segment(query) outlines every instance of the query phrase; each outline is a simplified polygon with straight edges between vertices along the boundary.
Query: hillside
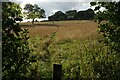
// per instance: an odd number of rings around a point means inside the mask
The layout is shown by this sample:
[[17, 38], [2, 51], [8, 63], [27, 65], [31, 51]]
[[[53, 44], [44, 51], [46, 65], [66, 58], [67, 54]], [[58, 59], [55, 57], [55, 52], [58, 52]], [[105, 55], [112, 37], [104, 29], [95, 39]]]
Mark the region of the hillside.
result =
[[56, 33], [57, 40], [66, 39], [70, 39], [75, 38], [83, 40], [86, 39], [96, 39], [98, 36], [99, 35], [97, 31], [97, 24], [93, 21], [58, 21], [60, 22], [55, 21], [53, 22], [36, 22], [33, 26], [32, 24], [28, 22], [29, 23], [21, 23], [21, 25], [25, 27], [22, 28], [27, 28], [29, 29], [29, 33], [31, 37], [32, 36], [38, 35], [43, 38], [48, 36], [52, 34], [53, 32], [57, 32]]

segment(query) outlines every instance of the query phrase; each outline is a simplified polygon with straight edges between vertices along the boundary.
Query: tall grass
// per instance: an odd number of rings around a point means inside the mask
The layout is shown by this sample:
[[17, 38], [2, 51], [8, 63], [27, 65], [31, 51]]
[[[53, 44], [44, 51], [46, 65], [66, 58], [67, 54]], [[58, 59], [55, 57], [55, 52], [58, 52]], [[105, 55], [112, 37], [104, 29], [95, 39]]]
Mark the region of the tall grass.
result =
[[[44, 78], [49, 79], [47, 78], [52, 79], [52, 65], [56, 63], [57, 64], [62, 64], [62, 79], [65, 80], [70, 80], [89, 79], [118, 79], [120, 74], [119, 70], [120, 70], [119, 58], [114, 53], [109, 50], [109, 46], [106, 46], [102, 43], [98, 42], [98, 39], [102, 37], [97, 33], [97, 24], [96, 24], [92, 21], [67, 21], [59, 21], [61, 22], [57, 22], [51, 23], [53, 22], [38, 23], [33, 27], [28, 27], [31, 36], [29, 40], [30, 46], [29, 44], [30, 48], [34, 51], [30, 54], [33, 56], [33, 63], [32, 61], [30, 68], [29, 66], [30, 74], [29, 72], [30, 77], [35, 78], [39, 78], [43, 79]], [[37, 33], [37, 37], [36, 35]]]
[[[52, 33], [52, 37], [47, 38], [43, 40], [38, 37], [32, 38], [30, 40], [31, 45], [29, 46], [33, 49], [33, 53], [31, 53], [37, 57], [37, 61], [38, 62], [34, 62], [33, 66], [35, 66], [37, 65], [38, 73], [39, 77], [44, 78], [52, 78], [52, 65], [56, 63], [58, 64], [62, 64], [62, 78], [63, 80], [80, 79], [87, 79], [106, 78], [110, 78], [110, 76], [115, 76], [116, 78], [115, 74], [117, 74], [116, 71], [117, 71], [116, 68], [118, 68], [118, 64], [116, 62], [116, 56], [113, 54], [111, 54], [109, 49], [108, 46], [104, 46], [104, 44], [100, 43], [96, 40], [94, 40], [88, 41], [90, 40], [81, 41], [76, 39], [70, 40], [62, 40], [58, 42], [55, 39], [54, 33], [53, 35]], [[47, 50], [43, 48], [46, 47], [48, 51], [45, 51]], [[46, 44], [46, 43], [48, 43], [47, 47]], [[34, 64], [36, 63], [36, 65]]]
[[[34, 26], [32, 25], [30, 25], [30, 23], [23, 23], [19, 24], [24, 28], [25, 27], [29, 29], [29, 33], [31, 37], [34, 37], [35, 35], [39, 35], [40, 37], [45, 38], [49, 36], [54, 32], [56, 32], [56, 34], [57, 40], [68, 39], [74, 39], [72, 38], [77, 39], [83, 40], [87, 39], [91, 39], [90, 40], [98, 38], [98, 36], [100, 36], [97, 32], [97, 24], [93, 21], [62, 21], [56, 22], [56, 21], [54, 22], [36, 22]], [[28, 26], [26, 25], [28, 24]]]

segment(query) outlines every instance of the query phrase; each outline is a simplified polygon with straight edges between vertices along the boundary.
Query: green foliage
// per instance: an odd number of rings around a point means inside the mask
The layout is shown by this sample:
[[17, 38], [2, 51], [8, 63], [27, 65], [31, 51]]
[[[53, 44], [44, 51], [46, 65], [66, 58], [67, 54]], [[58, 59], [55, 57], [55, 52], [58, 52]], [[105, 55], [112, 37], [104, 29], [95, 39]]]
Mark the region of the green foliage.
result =
[[[53, 44], [52, 40], [54, 39], [55, 34], [54, 32], [51, 36], [45, 39], [42, 39], [37, 36], [33, 38], [30, 38], [29, 42], [30, 44], [29, 45], [31, 50], [32, 48], [33, 52], [31, 53], [33, 56], [33, 60], [35, 60], [31, 63], [32, 65], [30, 67], [30, 74], [29, 74], [31, 78], [37, 79], [36, 78], [42, 79], [45, 78], [46, 79], [51, 78], [52, 73], [51, 69], [52, 71], [52, 66], [50, 66], [51, 64], [51, 60], [50, 62], [51, 57], [50, 56], [52, 55], [49, 49], [51, 44]], [[37, 77], [34, 76], [38, 75], [37, 76]]]
[[[113, 61], [105, 61], [103, 60], [99, 62], [96, 62], [94, 65], [95, 68], [96, 66], [95, 71], [97, 72], [102, 75], [99, 75], [101, 79], [107, 78], [108, 79], [119, 79], [120, 77], [119, 78], [120, 72], [119, 73], [120, 67], [119, 68], [120, 63], [120, 53], [119, 55], [120, 51], [120, 19], [119, 21], [120, 17], [120, 1], [118, 2], [98, 2], [94, 3], [96, 2], [91, 2], [91, 6], [93, 6], [97, 5], [94, 10], [97, 11], [96, 18], [96, 22], [100, 25], [98, 26], [99, 28], [99, 32], [103, 35], [103, 39], [102, 39], [99, 41], [103, 43], [107, 46], [109, 46], [109, 53], [107, 50], [108, 55], [107, 53], [107, 56], [111, 55], [109, 54], [113, 55]], [[106, 9], [103, 11], [99, 10], [102, 8]]]
[[29, 36], [27, 35], [28, 31], [29, 30], [24, 29], [24, 30], [20, 28], [19, 24], [16, 24], [14, 20], [14, 17], [20, 14], [20, 10], [21, 10], [19, 6], [19, 5], [16, 4], [11, 2], [3, 2], [2, 5], [3, 5], [2, 10], [3, 14], [2, 15], [2, 29], [3, 27], [2, 34], [2, 72], [3, 70], [2, 76], [3, 74], [2, 79], [10, 79], [14, 80], [19, 79], [23, 79], [28, 77], [28, 66], [30, 66], [30, 50], [28, 44], [29, 44], [28, 42]]
[[[52, 77], [52, 64], [57, 63], [62, 64], [62, 79], [65, 80], [71, 80], [76, 79], [74, 80], [83, 79], [114, 79], [119, 79], [120, 77], [120, 55], [115, 53], [119, 53], [119, 45], [120, 47], [119, 39], [119, 35], [120, 31], [119, 26], [120, 26], [119, 17], [120, 19], [119, 12], [119, 6], [120, 2], [115, 3], [117, 2], [111, 3], [113, 2], [107, 3], [103, 2], [100, 2], [96, 3], [90, 3], [93, 5], [98, 5], [96, 9], [94, 10], [98, 11], [97, 14], [96, 21], [100, 24], [99, 27], [100, 32], [104, 35], [103, 42], [108, 46], [104, 46], [104, 43], [100, 43], [96, 40], [87, 41], [87, 40], [83, 41], [75, 40], [76, 39], [70, 40], [63, 40], [58, 42], [55, 40], [56, 36], [55, 37], [56, 33], [55, 31], [51, 36], [44, 39], [38, 38], [40, 37], [30, 38], [27, 35], [28, 31], [27, 30], [23, 30], [18, 26], [19, 24], [14, 23], [14, 18], [13, 18], [16, 13], [15, 14], [13, 13], [14, 9], [11, 7], [13, 3], [3, 3], [4, 7], [3, 8], [3, 19], [3, 32], [2, 30], [3, 35], [2, 38], [3, 38], [2, 42], [3, 52], [3, 79], [12, 79], [14, 80], [20, 78], [18, 79], [28, 78], [41, 79], [45, 78], [47, 79]], [[100, 7], [104, 7], [107, 9], [104, 11], [99, 11]], [[33, 6], [28, 6], [29, 9], [28, 11], [32, 11], [32, 8], [29, 8]], [[10, 9], [10, 13], [9, 11], [8, 9]], [[32, 52], [30, 51], [32, 48]], [[88, 12], [90, 11], [89, 9]]]
[[4, 26], [3, 29], [10, 26], [14, 24], [14, 20], [15, 18], [20, 16], [21, 14], [21, 9], [19, 5], [14, 3], [10, 3], [10, 2], [6, 4], [4, 1], [2, 4], [3, 8], [2, 6], [2, 12], [3, 14], [2, 15], [3, 19], [2, 17], [3, 23], [2, 21], [2, 26]]
[[[64, 40], [57, 42], [55, 40], [55, 34], [51, 34], [52, 37], [45, 38], [47, 39], [42, 39], [37, 36], [34, 38], [30, 38], [31, 48], [34, 47], [33, 50], [33, 54], [36, 55], [36, 63], [35, 61], [32, 65], [33, 67], [30, 69], [35, 70], [34, 66], [35, 67], [37, 66], [37, 75], [39, 75], [39, 78], [44, 78], [49, 79], [47, 78], [52, 78], [52, 64], [59, 63], [57, 64], [62, 64], [62, 79], [65, 80], [70, 80], [77, 79], [75, 80], [82, 79], [97, 79], [95, 78], [104, 79], [115, 79], [119, 78], [119, 72], [118, 72], [120, 64], [117, 64], [118, 59], [116, 55], [115, 57], [114, 53], [111, 54], [108, 46], [103, 46], [105, 45], [96, 41], [98, 40], [88, 41], [70, 40]], [[46, 47], [48, 51], [47, 52], [44, 48], [47, 42], [48, 43], [50, 44], [47, 46]], [[49, 57], [45, 57], [45, 55], [47, 56]], [[49, 55], [48, 53], [49, 51]]]
[[94, 11], [92, 9], [88, 9], [83, 11], [78, 11], [76, 15], [75, 14], [75, 19], [80, 20], [89, 20], [94, 19], [94, 15], [95, 15]]
[[70, 19], [73, 20], [75, 15], [76, 15], [77, 11], [75, 10], [68, 10], [70, 11], [66, 11], [66, 15], [69, 17], [66, 19]]
[[54, 15], [48, 17], [49, 20], [52, 21], [56, 21], [69, 20], [89, 20], [94, 19], [94, 15], [95, 15], [94, 11], [92, 9], [88, 9], [83, 11], [78, 11], [78, 12], [75, 10], [71, 10], [67, 11], [64, 13], [61, 11], [56, 12]]
[[40, 18], [45, 17], [45, 13], [44, 9], [40, 8], [37, 4], [31, 5], [33, 4], [26, 4], [24, 8], [24, 10], [28, 11], [27, 12], [23, 12], [26, 14], [27, 18], [33, 19], [33, 24], [34, 22], [35, 17], [36, 18]]
[[48, 17], [49, 20], [52, 21], [59, 21], [66, 20], [67, 19], [67, 15], [65, 14], [61, 11], [57, 11], [54, 15]]
[[[120, 19], [119, 21], [120, 17], [120, 1], [118, 2], [100, 2], [96, 3], [97, 7], [96, 5], [95, 9], [97, 12], [96, 21], [98, 22], [99, 26], [99, 30], [103, 35], [104, 37], [103, 42], [107, 45], [111, 47], [111, 50], [117, 51], [115, 52], [118, 53], [120, 52]], [[101, 7], [104, 7], [105, 9], [103, 12], [99, 10]], [[93, 4], [92, 2], [91, 4]]]
[[96, 4], [96, 2], [91, 2], [90, 4], [91, 6], [95, 6]]

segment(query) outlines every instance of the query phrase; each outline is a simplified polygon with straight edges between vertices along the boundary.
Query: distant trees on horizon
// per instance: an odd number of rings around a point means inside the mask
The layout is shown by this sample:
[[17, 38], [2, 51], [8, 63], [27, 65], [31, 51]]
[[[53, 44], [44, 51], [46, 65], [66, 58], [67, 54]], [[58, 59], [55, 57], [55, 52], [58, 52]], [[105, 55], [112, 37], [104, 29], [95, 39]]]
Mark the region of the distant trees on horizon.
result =
[[77, 12], [77, 10], [72, 10], [66, 11], [64, 14], [62, 11], [58, 11], [54, 14], [48, 17], [48, 20], [51, 21], [57, 21], [70, 20], [90, 20], [94, 19], [95, 14], [93, 10], [91, 9], [86, 9], [88, 10], [80, 11]]

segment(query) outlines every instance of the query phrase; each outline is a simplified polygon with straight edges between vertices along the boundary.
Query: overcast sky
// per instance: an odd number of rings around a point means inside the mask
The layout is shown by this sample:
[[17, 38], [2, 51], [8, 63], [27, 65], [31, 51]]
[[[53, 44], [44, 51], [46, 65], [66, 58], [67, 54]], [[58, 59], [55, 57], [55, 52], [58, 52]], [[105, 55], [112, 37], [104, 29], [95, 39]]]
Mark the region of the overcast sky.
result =
[[81, 0], [67, 0], [63, 1], [59, 0], [9, 0], [13, 2], [19, 3], [22, 8], [23, 8], [26, 3], [35, 4], [37, 4], [46, 11], [46, 13], [45, 11], [46, 17], [47, 17], [53, 14], [57, 11], [59, 11], [59, 10], [64, 12], [70, 10], [85, 10], [89, 8], [90, 7], [89, 2], [92, 0], [83, 0], [85, 1]]
[[[53, 14], [57, 11], [59, 11], [59, 10], [64, 12], [70, 10], [79, 10], [77, 11], [81, 10], [85, 10], [89, 8], [90, 8], [90, 4], [88, 4], [92, 1], [96, 1], [94, 0], [64, 0], [66, 1], [62, 0], [9, 0], [13, 2], [19, 3], [22, 8], [23, 8], [26, 3], [35, 4], [37, 4], [46, 11], [45, 15], [46, 13], [46, 17], [47, 17]], [[111, 0], [107, 0], [109, 1]]]

